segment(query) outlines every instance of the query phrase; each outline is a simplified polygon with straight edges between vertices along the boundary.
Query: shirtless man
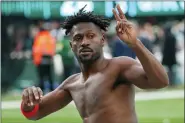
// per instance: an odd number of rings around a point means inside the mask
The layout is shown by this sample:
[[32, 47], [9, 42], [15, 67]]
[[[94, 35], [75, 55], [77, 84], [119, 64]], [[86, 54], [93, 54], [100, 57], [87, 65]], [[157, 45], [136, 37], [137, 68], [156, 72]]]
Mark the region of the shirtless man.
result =
[[119, 14], [113, 9], [114, 16], [117, 22], [116, 29], [117, 34], [120, 39], [128, 44], [135, 52], [141, 64], [129, 57], [119, 57], [111, 59], [106, 59], [104, 58], [102, 49], [105, 41], [104, 33], [109, 25], [109, 20], [105, 18], [95, 15], [91, 12], [85, 12], [83, 7], [76, 15], [68, 17], [64, 23], [62, 28], [66, 29], [66, 34], [69, 34], [71, 38], [70, 44], [72, 49], [78, 60], [81, 69], [81, 73], [73, 75], [68, 78], [55, 90], [43, 96], [40, 88], [34, 87], [27, 88], [23, 92], [21, 110], [25, 117], [31, 120], [38, 120], [46, 116], [63, 108], [73, 100], [77, 108], [84, 123], [136, 123], [138, 122], [135, 110], [134, 90], [134, 86], [144, 89], [157, 89], [165, 87], [169, 84], [166, 72], [161, 64], [155, 58], [144, 46], [137, 38], [135, 29], [131, 23], [127, 21], [119, 5], [115, 6], [118, 10]]

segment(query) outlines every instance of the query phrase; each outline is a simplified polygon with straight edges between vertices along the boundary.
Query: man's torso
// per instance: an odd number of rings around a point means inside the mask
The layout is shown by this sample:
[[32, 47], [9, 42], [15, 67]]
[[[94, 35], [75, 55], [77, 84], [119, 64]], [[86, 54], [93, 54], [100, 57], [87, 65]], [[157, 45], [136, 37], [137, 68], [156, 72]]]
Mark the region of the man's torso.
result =
[[110, 59], [109, 64], [105, 69], [99, 72], [89, 76], [89, 78], [85, 81], [82, 79], [81, 74], [77, 74], [75, 77], [74, 81], [67, 84], [66, 87], [68, 91], [69, 91], [78, 110], [81, 116], [84, 120], [84, 123], [136, 123], [137, 119], [135, 114], [134, 99], [134, 92], [133, 85], [132, 85], [125, 81], [119, 79], [120, 70], [119, 65], [116, 65], [113, 60], [111, 61]]

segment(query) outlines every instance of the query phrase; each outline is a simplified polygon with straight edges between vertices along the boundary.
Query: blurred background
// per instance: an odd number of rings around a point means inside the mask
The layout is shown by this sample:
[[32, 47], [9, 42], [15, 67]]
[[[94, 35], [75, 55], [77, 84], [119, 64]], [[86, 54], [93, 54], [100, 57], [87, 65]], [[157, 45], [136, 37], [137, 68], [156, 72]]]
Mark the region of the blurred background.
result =
[[[107, 41], [104, 50], [104, 56], [107, 58], [122, 56], [127, 56], [138, 60], [135, 54], [127, 45], [120, 41], [115, 32], [115, 25], [116, 23], [113, 16], [112, 9], [116, 4], [120, 4], [121, 7], [126, 16], [135, 26], [138, 33], [138, 37], [143, 43], [155, 56], [163, 65], [167, 71], [170, 79], [170, 85], [166, 88], [158, 90], [142, 90], [136, 87], [136, 110], [138, 114], [139, 121], [142, 123], [184, 123], [184, 54], [184, 2], [177, 1], [137, 2], [116, 1], [103, 2], [96, 1], [91, 2], [81, 1], [77, 2], [73, 1], [59, 1], [55, 2], [47, 1], [33, 1], [29, 2], [25, 1], [1, 1], [1, 79], [2, 101], [2, 123], [27, 123], [32, 122], [25, 119], [20, 113], [19, 108], [21, 98], [21, 94], [24, 88], [31, 86], [39, 86], [43, 89], [44, 93], [48, 93], [59, 85], [64, 80], [71, 75], [80, 71], [79, 66], [69, 44], [69, 38], [64, 34], [65, 30], [61, 29], [61, 25], [67, 16], [71, 15], [87, 4], [86, 11], [92, 11], [96, 14], [102, 15], [111, 18], [111, 24], [106, 34]], [[47, 117], [37, 122], [40, 123], [49, 122], [56, 123], [78, 123], [82, 122], [72, 102], [66, 108]]]

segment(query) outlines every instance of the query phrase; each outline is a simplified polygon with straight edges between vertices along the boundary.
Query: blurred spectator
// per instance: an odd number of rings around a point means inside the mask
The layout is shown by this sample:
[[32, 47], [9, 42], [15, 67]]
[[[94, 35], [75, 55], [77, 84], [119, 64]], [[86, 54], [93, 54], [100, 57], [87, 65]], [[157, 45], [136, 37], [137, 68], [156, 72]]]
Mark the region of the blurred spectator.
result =
[[174, 36], [171, 31], [172, 26], [171, 23], [169, 25], [168, 23], [164, 29], [165, 35], [163, 49], [162, 55], [163, 53], [162, 64], [166, 66], [167, 66], [168, 70], [169, 79], [170, 81], [170, 85], [174, 85], [175, 83], [175, 78], [174, 74], [175, 75], [174, 71], [173, 66], [177, 64], [176, 57], [176, 40]]
[[178, 65], [176, 66], [175, 67], [175, 80], [176, 84], [180, 84], [178, 83], [181, 82], [179, 83], [184, 82], [184, 19], [180, 20], [182, 21], [176, 21], [175, 25], [174, 23], [172, 29], [172, 33], [173, 33], [176, 39], [177, 43], [176, 42], [177, 48], [176, 47], [177, 51], [176, 49], [177, 53], [176, 51], [176, 57]]
[[21, 24], [16, 24], [14, 28], [13, 29], [13, 33], [14, 31], [13, 35], [12, 40], [14, 40], [13, 45], [15, 46], [12, 46], [16, 48], [14, 49], [16, 52], [20, 52], [21, 51], [26, 50], [26, 44], [25, 46], [28, 37], [28, 33], [27, 35], [28, 30], [25, 25]]
[[155, 25], [153, 28], [154, 32], [153, 30], [155, 37], [156, 37], [154, 43], [153, 41], [154, 48], [153, 46], [153, 51], [155, 54], [156, 50], [161, 52], [162, 47], [164, 40], [164, 29], [162, 28], [162, 24], [158, 24], [160, 25]]
[[111, 59], [112, 57], [112, 53], [107, 40], [106, 38], [105, 43], [103, 49], [104, 57], [108, 59]]
[[149, 51], [153, 53], [153, 43], [155, 39], [154, 37], [155, 37], [153, 32], [152, 25], [151, 24], [147, 22], [142, 24], [141, 22], [139, 25], [135, 22], [136, 27], [138, 32], [138, 37], [144, 45]]
[[38, 33], [39, 32], [39, 28], [33, 25], [31, 25], [29, 29], [29, 38], [26, 43], [27, 50], [31, 50], [30, 51], [32, 50], [32, 46], [34, 41], [34, 39]]
[[53, 80], [52, 75], [53, 56], [55, 55], [55, 43], [56, 43], [54, 39], [51, 35], [50, 32], [42, 28], [38, 34], [36, 36], [34, 40], [33, 49], [33, 61], [36, 67], [38, 72], [38, 76], [40, 81], [39, 80], [39, 85], [42, 90], [45, 90], [45, 82], [48, 81], [49, 81], [50, 85], [50, 91], [54, 90]]
[[116, 57], [123, 56], [127, 56], [135, 59], [136, 57], [136, 55], [132, 49], [125, 43], [121, 41], [117, 38], [118, 39], [113, 40], [112, 42], [114, 43], [113, 48], [113, 56]]
[[51, 24], [51, 32], [50, 32], [55, 39], [56, 37], [57, 42], [59, 39], [60, 34], [59, 36], [59, 34], [61, 30], [60, 25], [61, 24], [57, 21], [52, 21]]
[[57, 53], [61, 55], [63, 62], [64, 70], [64, 74], [63, 79], [65, 79], [71, 75], [75, 70], [77, 66], [75, 66], [75, 60], [74, 55], [71, 49], [69, 41], [71, 40], [67, 37], [65, 35], [64, 37], [61, 41], [60, 39], [59, 42], [62, 46], [62, 49], [57, 52]]

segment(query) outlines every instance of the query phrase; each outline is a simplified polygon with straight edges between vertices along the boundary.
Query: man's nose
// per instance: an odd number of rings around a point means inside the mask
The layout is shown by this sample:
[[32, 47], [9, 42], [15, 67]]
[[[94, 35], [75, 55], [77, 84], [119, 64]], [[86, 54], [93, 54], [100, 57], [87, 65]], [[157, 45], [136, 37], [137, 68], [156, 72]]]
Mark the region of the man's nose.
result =
[[88, 46], [89, 45], [89, 41], [85, 38], [84, 38], [81, 44], [81, 46]]

